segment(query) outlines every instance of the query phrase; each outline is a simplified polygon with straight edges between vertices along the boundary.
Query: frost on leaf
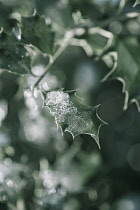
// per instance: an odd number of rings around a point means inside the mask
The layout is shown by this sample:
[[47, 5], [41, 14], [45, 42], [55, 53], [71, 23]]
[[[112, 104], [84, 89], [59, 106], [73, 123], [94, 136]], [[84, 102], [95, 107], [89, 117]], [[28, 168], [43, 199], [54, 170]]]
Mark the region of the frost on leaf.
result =
[[88, 134], [92, 136], [96, 141], [99, 146], [99, 132], [100, 126], [105, 123], [98, 117], [97, 110], [98, 107], [90, 107], [81, 103], [80, 102], [74, 91], [69, 93], [68, 92], [58, 91], [51, 91], [46, 94], [46, 98], [45, 105], [49, 108], [52, 115], [53, 115], [58, 126], [60, 126], [63, 131], [67, 131], [71, 133], [73, 137], [73, 138], [78, 135], [83, 134]]

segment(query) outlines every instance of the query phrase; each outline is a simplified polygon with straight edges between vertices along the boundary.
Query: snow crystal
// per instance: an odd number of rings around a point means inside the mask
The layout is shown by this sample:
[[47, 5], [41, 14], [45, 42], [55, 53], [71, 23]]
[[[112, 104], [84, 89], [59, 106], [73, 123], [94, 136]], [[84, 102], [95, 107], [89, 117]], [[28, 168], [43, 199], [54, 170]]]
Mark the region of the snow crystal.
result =
[[67, 126], [66, 130], [72, 133], [74, 136], [80, 133], [84, 133], [90, 125], [87, 123], [91, 121], [90, 114], [87, 112], [79, 112], [70, 99], [69, 94], [62, 91], [53, 91], [46, 94], [46, 107], [47, 105], [50, 109], [52, 115], [54, 116], [57, 123], [65, 123]]
[[67, 115], [72, 115], [77, 113], [77, 109], [70, 100], [68, 93], [65, 93], [61, 91], [52, 91], [47, 94], [46, 100], [46, 104], [50, 109], [52, 114], [58, 122], [65, 122], [67, 117]]

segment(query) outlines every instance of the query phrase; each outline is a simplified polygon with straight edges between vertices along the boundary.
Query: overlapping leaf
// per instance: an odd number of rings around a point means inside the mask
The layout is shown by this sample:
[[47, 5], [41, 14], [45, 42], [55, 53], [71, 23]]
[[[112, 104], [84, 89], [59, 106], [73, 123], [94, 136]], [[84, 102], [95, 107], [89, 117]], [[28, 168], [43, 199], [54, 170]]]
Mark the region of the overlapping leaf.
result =
[[118, 42], [117, 49], [118, 59], [113, 63], [117, 64], [111, 73], [109, 71], [109, 74], [104, 78], [106, 79], [110, 77], [111, 78], [116, 78], [122, 82], [123, 84], [123, 91], [124, 91], [126, 96], [125, 101], [124, 108], [126, 109], [128, 105], [128, 98], [131, 100], [135, 100], [135, 99], [139, 100], [140, 94], [140, 85], [139, 87], [140, 81], [140, 54], [139, 43], [137, 39], [132, 37], [131, 38], [127, 38], [124, 40]]
[[34, 0], [36, 5], [36, 8], [39, 14], [42, 14], [48, 17], [53, 21], [55, 25], [55, 30], [57, 27], [57, 30], [62, 31], [64, 31], [65, 28], [69, 28], [72, 24], [73, 22], [72, 17], [71, 6], [68, 1], [51, 0], [43, 1], [40, 5], [40, 0]]
[[41, 17], [37, 15], [32, 15], [34, 16], [26, 17], [22, 17], [21, 22], [22, 40], [23, 42], [27, 44], [31, 44], [38, 48], [40, 50], [45, 53], [52, 54], [53, 49], [54, 33], [52, 32], [51, 25], [46, 23], [45, 17]]
[[50, 60], [48, 55], [44, 53], [45, 54], [41, 53], [42, 52], [32, 45], [25, 45], [25, 48], [29, 54], [31, 61], [31, 70], [32, 74], [36, 75], [34, 76], [39, 76], [44, 73], [45, 69], [48, 64]]
[[21, 44], [19, 40], [18, 41], [14, 35], [9, 35], [2, 31], [1, 30], [0, 37], [0, 68], [3, 69], [10, 71], [15, 73], [26, 74], [30, 72], [30, 59], [28, 54], [23, 44]]
[[0, 27], [5, 28], [3, 29], [7, 32], [10, 32], [12, 28], [16, 25], [16, 20], [15, 20], [11, 18], [10, 17], [10, 16], [12, 12], [12, 11], [11, 7], [6, 6], [5, 8], [5, 5], [3, 5], [0, 1]]
[[71, 44], [77, 46], [81, 46], [85, 51], [88, 56], [95, 55], [99, 56], [103, 54], [111, 45], [113, 41], [113, 34], [111, 32], [101, 29], [103, 28], [97, 27], [92, 27], [94, 28], [89, 28], [87, 32], [86, 32], [84, 28], [79, 29], [81, 30], [76, 29], [78, 30], [75, 29], [75, 38], [72, 39]]
[[112, 43], [113, 39], [113, 34], [108, 31], [102, 29], [97, 27], [93, 27], [95, 28], [91, 28], [88, 30], [88, 34], [87, 41], [90, 46], [95, 54], [99, 55], [101, 54], [109, 48]]
[[92, 136], [96, 141], [99, 146], [99, 132], [100, 126], [105, 123], [99, 118], [99, 117], [97, 113], [98, 106], [94, 107], [90, 107], [81, 103], [81, 99], [79, 99], [74, 91], [72, 92], [55, 91], [51, 91], [46, 94], [46, 96], [45, 105], [49, 108], [52, 115], [53, 115], [58, 126], [61, 127], [62, 131], [67, 131], [71, 133], [73, 137], [73, 138], [78, 135], [83, 134], [88, 134]]

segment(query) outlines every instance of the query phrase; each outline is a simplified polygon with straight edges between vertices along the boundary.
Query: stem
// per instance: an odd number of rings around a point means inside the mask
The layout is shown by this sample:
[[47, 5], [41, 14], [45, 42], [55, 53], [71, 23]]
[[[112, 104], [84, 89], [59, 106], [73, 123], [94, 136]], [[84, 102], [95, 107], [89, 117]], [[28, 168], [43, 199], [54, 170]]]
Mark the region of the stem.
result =
[[[132, 13], [134, 12], [128, 12], [130, 13], [126, 13], [119, 16], [115, 16], [101, 22], [102, 23], [97, 23], [97, 26], [102, 27], [106, 27], [107, 26], [114, 21], [124, 21], [124, 20], [136, 18], [138, 16], [134, 16], [132, 17], [128, 15], [134, 14]], [[139, 13], [140, 11], [140, 10], [137, 10], [135, 13]]]
[[120, 15], [124, 8], [126, 3], [126, 0], [120, 0], [119, 7], [117, 11], [117, 15]]
[[34, 89], [40, 82], [48, 72], [49, 70], [59, 57], [67, 47], [69, 45], [69, 41], [66, 43], [61, 47], [60, 47], [54, 55], [53, 57], [53, 61], [49, 63], [46, 67], [46, 68], [45, 72], [41, 75], [34, 85], [33, 88]]
[[[70, 31], [72, 32], [72, 36], [70, 36], [70, 38], [66, 41], [65, 39], [65, 44], [58, 49], [56, 53], [55, 53], [53, 57], [53, 61], [49, 63], [46, 67], [46, 69], [44, 73], [40, 76], [34, 85], [33, 88], [34, 89], [40, 82], [48, 72], [49, 70], [56, 61], [58, 58], [63, 52], [67, 47], [69, 45], [70, 41], [74, 36], [75, 35], [74, 31]], [[100, 27], [104, 27], [108, 26], [111, 22], [116, 21], [123, 21], [127, 19], [128, 19], [128, 15], [132, 13], [126, 13], [124, 14], [123, 14], [119, 16], [115, 16], [110, 18], [106, 20], [101, 22], [102, 23], [97, 23], [97, 26]], [[121, 9], [123, 8], [125, 1], [126, 0], [122, 0], [121, 2], [122, 6], [121, 4]], [[139, 11], [140, 10], [136, 11], [138, 13]], [[134, 17], [129, 17], [132, 18]]]

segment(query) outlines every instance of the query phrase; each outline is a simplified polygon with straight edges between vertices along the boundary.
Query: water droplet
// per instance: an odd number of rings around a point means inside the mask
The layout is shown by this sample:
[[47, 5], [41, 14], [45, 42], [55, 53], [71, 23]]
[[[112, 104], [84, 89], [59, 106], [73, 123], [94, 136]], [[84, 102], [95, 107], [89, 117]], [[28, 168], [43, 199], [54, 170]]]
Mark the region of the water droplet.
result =
[[6, 181], [7, 185], [7, 186], [12, 188], [14, 185], [13, 181], [9, 179], [9, 180]]
[[2, 198], [3, 201], [6, 201], [7, 200], [7, 196], [5, 195], [3, 195]]
[[48, 194], [52, 194], [56, 193], [56, 189], [54, 188], [49, 190], [48, 189]]
[[39, 92], [37, 89], [34, 89], [33, 94], [34, 97], [37, 98], [38, 98], [40, 93]]
[[63, 196], [66, 196], [67, 193], [65, 188], [60, 188], [59, 190], [58, 188], [58, 193]]
[[35, 110], [37, 105], [36, 106], [36, 102], [34, 98], [32, 97], [28, 97], [25, 102], [26, 102], [27, 107], [33, 110]]
[[8, 134], [5, 133], [1, 131], [0, 134], [0, 146], [3, 147], [7, 146], [10, 142], [10, 138], [9, 138]]
[[3, 183], [4, 181], [4, 175], [1, 171], [0, 173], [0, 183]]
[[5, 118], [6, 114], [4, 109], [1, 107], [0, 108], [0, 121], [1, 121]]
[[47, 82], [45, 82], [42, 84], [42, 88], [47, 91], [48, 89], [49, 91], [49, 87], [47, 83]]
[[28, 57], [29, 55], [28, 51], [27, 53], [26, 51], [25, 56]]
[[13, 156], [15, 153], [15, 149], [11, 146], [9, 146], [5, 148], [5, 153], [9, 156]]
[[44, 72], [45, 71], [45, 67], [42, 65], [36, 65], [38, 66], [33, 66], [31, 70], [33, 74], [37, 76], [41, 76]]
[[45, 21], [46, 24], [48, 25], [52, 24], [50, 23], [52, 22], [50, 18], [46, 18]]
[[12, 164], [12, 160], [9, 158], [5, 158], [4, 160], [4, 164], [8, 166], [10, 166]]
[[32, 93], [30, 89], [26, 89], [24, 92], [24, 97], [27, 98], [31, 97], [32, 95]]
[[17, 36], [18, 40], [21, 40], [21, 34], [20, 34]]

